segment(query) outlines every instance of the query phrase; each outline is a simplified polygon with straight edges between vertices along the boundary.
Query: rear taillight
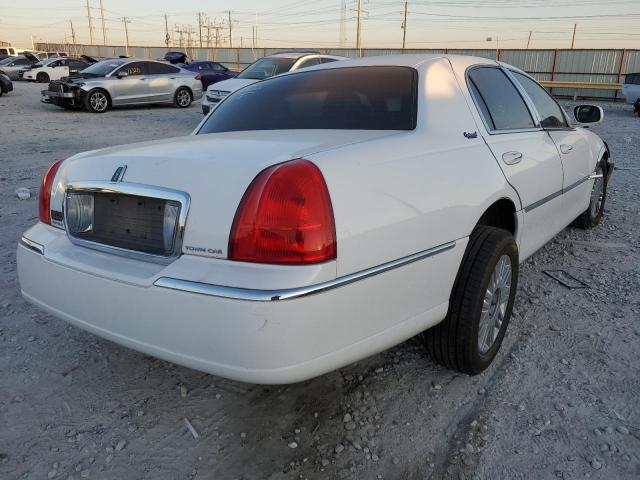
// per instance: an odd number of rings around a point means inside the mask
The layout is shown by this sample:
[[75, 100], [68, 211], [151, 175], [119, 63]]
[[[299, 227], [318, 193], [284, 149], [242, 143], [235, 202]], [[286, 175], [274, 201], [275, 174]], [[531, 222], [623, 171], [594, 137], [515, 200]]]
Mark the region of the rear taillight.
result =
[[251, 183], [244, 195], [235, 216], [230, 236], [229, 247], [229, 259], [241, 261], [278, 264], [308, 264], [322, 262], [336, 258], [335, 226], [332, 207], [327, 187], [321, 172], [313, 163], [303, 159], [298, 159], [270, 167], [262, 171]]
[[47, 224], [51, 224], [51, 218], [50, 205], [52, 185], [56, 174], [63, 160], [57, 160], [49, 167], [44, 176], [39, 191], [39, 195], [38, 199], [39, 203], [39, 217], [40, 221]]
[[197, 80], [201, 80], [202, 76], [201, 78], [201, 73], [200, 75], [199, 73], [195, 75], [195, 79]]

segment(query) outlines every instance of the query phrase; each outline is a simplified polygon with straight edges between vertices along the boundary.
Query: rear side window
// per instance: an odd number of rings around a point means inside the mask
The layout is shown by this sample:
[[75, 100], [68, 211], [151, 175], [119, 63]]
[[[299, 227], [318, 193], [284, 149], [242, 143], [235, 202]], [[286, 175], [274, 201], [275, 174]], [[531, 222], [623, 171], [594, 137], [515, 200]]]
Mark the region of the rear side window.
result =
[[127, 72], [128, 76], [145, 75], [149, 72], [148, 71], [147, 62], [132, 62], [125, 65], [118, 70], [118, 72]]
[[502, 70], [494, 67], [482, 67], [472, 69], [468, 75], [470, 91], [474, 97], [482, 115], [491, 130], [510, 130], [534, 128], [535, 124], [529, 111], [523, 99], [513, 84]]
[[325, 57], [323, 58], [321, 58], [321, 63], [329, 63], [337, 61], [339, 59]]
[[155, 74], [166, 74], [177, 73], [180, 71], [177, 67], [167, 64], [152, 62], [148, 62], [148, 74], [152, 75]]
[[413, 68], [392, 66], [370, 66], [316, 70], [277, 77], [250, 85], [227, 97], [208, 118], [199, 132], [201, 134], [234, 131], [289, 129], [346, 129], [381, 130], [411, 130], [415, 128], [417, 109], [417, 73]]
[[320, 64], [320, 59], [316, 57], [317, 58], [312, 58], [305, 60], [300, 64], [298, 68], [304, 68], [314, 66]]
[[546, 90], [529, 77], [518, 72], [512, 72], [518, 81], [520, 83], [535, 106], [541, 118], [540, 124], [544, 128], [567, 128], [568, 125], [562, 112], [561, 108]]
[[634, 73], [632, 74], [627, 74], [625, 78], [625, 84], [631, 84], [640, 85], [640, 73]]

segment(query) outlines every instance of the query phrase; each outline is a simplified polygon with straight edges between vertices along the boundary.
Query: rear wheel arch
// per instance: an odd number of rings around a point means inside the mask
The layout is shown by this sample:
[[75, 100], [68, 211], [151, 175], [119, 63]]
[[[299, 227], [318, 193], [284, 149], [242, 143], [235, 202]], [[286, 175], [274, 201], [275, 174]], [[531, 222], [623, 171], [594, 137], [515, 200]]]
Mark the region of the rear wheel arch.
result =
[[518, 222], [516, 212], [516, 206], [512, 200], [508, 198], [501, 198], [490, 205], [483, 213], [476, 224], [476, 226], [481, 225], [499, 228], [506, 230], [512, 234], [516, 239], [517, 237]]

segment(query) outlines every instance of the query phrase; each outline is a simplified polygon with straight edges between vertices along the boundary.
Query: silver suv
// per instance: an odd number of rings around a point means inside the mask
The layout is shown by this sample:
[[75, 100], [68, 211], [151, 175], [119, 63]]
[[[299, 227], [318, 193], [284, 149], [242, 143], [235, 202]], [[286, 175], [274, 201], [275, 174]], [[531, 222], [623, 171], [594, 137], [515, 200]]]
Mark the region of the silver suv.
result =
[[203, 114], [207, 114], [211, 108], [231, 93], [245, 86], [267, 78], [287, 72], [322, 64], [348, 59], [345, 57], [323, 54], [315, 51], [311, 52], [281, 52], [261, 58], [250, 65], [234, 78], [215, 83], [208, 88], [202, 102]]

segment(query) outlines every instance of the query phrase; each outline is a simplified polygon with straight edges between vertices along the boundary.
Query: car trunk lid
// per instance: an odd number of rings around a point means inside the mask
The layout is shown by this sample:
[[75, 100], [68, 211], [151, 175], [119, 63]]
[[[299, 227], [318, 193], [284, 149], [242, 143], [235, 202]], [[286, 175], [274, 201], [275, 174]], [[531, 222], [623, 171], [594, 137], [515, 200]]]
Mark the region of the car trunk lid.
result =
[[[130, 184], [143, 184], [185, 192], [191, 197], [182, 246], [182, 253], [221, 258], [226, 258], [229, 234], [237, 208], [248, 186], [258, 173], [269, 166], [296, 158], [308, 157], [316, 153], [396, 134], [399, 132], [381, 131], [308, 130], [292, 131], [279, 131], [226, 132], [144, 143], [89, 152], [75, 157], [64, 163], [57, 177], [51, 205], [53, 210], [62, 211], [64, 192], [69, 184], [80, 185], [84, 182], [104, 181], [117, 191], [119, 182], [109, 183], [113, 179]], [[114, 175], [119, 167], [126, 167], [125, 173], [119, 177]]]

